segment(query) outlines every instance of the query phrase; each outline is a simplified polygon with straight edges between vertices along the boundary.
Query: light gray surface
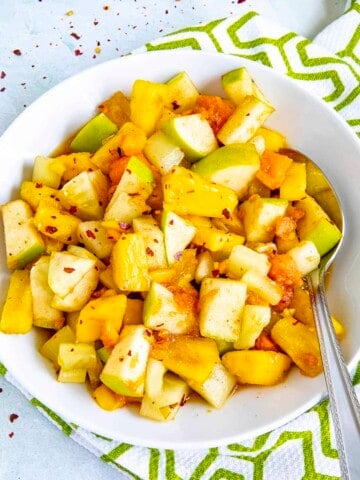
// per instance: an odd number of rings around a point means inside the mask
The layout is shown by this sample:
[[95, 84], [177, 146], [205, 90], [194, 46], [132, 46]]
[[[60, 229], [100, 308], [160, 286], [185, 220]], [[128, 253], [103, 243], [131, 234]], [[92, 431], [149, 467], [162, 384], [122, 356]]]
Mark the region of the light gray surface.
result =
[[[160, 0], [145, 1], [127, 0], [91, 1], [85, 0], [63, 1], [14, 0], [10, 2], [2, 2], [0, 9], [0, 30], [1, 34], [0, 71], [6, 72], [6, 77], [0, 80], [0, 88], [6, 87], [0, 94], [0, 133], [4, 131], [10, 123], [21, 111], [41, 94], [65, 78], [85, 68], [126, 53], [157, 37], [179, 28], [234, 14], [239, 14], [250, 8], [278, 19], [281, 23], [310, 38], [342, 12], [347, 2], [340, 0], [272, 0], [273, 10], [267, 0], [248, 0], [240, 4], [235, 0], [180, 0], [176, 1]], [[104, 463], [65, 435], [24, 399], [16, 389], [0, 377], [0, 480], [7, 480], [81, 480], [112, 480], [125, 478], [110, 466]], [[19, 48], [22, 52], [21, 56], [14, 55], [12, 51]], [[10, 416], [13, 412], [19, 417], [11, 423]], [[75, 56], [73, 51], [78, 48], [84, 55]], [[99, 41], [101, 53], [94, 52]], [[74, 38], [71, 33], [81, 35], [80, 39]], [[74, 15], [65, 15], [72, 10]]]

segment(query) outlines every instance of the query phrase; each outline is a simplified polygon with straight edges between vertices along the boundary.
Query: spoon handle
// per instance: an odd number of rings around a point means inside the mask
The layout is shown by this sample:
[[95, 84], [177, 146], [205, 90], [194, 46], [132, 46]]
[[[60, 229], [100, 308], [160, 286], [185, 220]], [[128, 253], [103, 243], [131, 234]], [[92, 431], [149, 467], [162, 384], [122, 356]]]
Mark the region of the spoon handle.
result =
[[326, 300], [324, 284], [325, 270], [321, 269], [313, 272], [308, 276], [308, 280], [319, 341], [330, 404], [339, 456], [340, 466], [343, 480], [360, 480], [360, 406], [349, 375], [339, 343], [335, 334]]

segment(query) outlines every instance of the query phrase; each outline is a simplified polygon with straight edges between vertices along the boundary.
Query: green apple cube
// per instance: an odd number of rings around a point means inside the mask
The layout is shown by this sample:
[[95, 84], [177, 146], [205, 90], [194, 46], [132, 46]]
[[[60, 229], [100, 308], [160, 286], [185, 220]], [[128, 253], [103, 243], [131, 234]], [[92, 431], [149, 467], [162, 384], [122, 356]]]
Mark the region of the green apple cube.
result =
[[268, 325], [271, 319], [271, 309], [269, 306], [261, 305], [245, 305], [242, 314], [239, 338], [234, 343], [234, 349], [248, 349], [254, 347], [256, 340], [266, 325]]
[[109, 388], [115, 392], [123, 395], [137, 397], [142, 397], [144, 393], [145, 377], [148, 359], [150, 350], [152, 334], [142, 325], [125, 325], [122, 330], [118, 342], [115, 346], [100, 376], [101, 381]]
[[78, 237], [80, 242], [85, 246], [87, 250], [93, 254], [99, 259], [105, 259], [109, 258], [114, 244], [113, 240], [109, 239], [108, 235], [107, 230], [103, 225], [101, 221], [95, 220], [91, 220], [89, 221], [81, 222], [78, 227]]
[[228, 97], [238, 106], [245, 98], [247, 96], [253, 95], [253, 81], [250, 75], [245, 67], [240, 67], [240, 68], [232, 70], [222, 75], [221, 80], [222, 85], [223, 89]]
[[240, 323], [241, 313], [245, 303], [247, 290], [246, 284], [241, 281], [222, 278], [205, 278], [201, 284], [199, 301], [201, 305], [199, 320], [200, 332], [202, 336], [224, 341], [233, 342], [238, 338], [240, 329]]
[[36, 183], [40, 183], [46, 186], [51, 188], [58, 189], [60, 185], [63, 174], [65, 170], [65, 166], [54, 159], [54, 158], [42, 156], [36, 156], [34, 162], [32, 174], [32, 181]]
[[173, 293], [160, 283], [152, 282], [150, 289], [146, 296], [143, 307], [143, 321], [145, 326], [153, 330], [166, 330], [174, 334], [183, 334], [192, 333], [194, 329], [194, 320], [193, 316], [189, 316], [188, 312], [181, 309], [177, 303]]
[[50, 256], [44, 255], [38, 259], [31, 268], [30, 273], [30, 283], [32, 298], [37, 300], [33, 302], [33, 324], [38, 327], [53, 329], [58, 330], [63, 326], [65, 320], [63, 312], [52, 307], [52, 302], [54, 294], [49, 285], [48, 280], [48, 275]]
[[147, 364], [146, 371], [145, 383], [144, 388], [145, 393], [149, 398], [153, 400], [157, 400], [161, 395], [163, 390], [164, 376], [167, 370], [162, 361], [149, 357]]
[[169, 100], [172, 110], [178, 113], [188, 110], [194, 107], [196, 101], [199, 96], [199, 92], [191, 79], [185, 70], [177, 74], [168, 81], [167, 84], [169, 88]]
[[164, 209], [162, 213], [161, 222], [161, 228], [164, 235], [165, 249], [167, 260], [170, 265], [174, 264], [178, 259], [179, 261], [182, 252], [190, 243], [194, 237], [196, 232], [196, 227], [189, 222], [173, 212]]
[[149, 269], [167, 268], [167, 262], [165, 250], [164, 235], [154, 218], [149, 215], [137, 217], [133, 221], [133, 229], [135, 233], [141, 233], [144, 240], [146, 251], [149, 252], [148, 259], [148, 263]]
[[65, 370], [70, 370], [80, 368], [84, 368], [89, 369], [93, 368], [96, 363], [96, 352], [94, 347], [92, 344], [84, 343], [61, 343], [59, 347], [58, 359], [57, 363]]
[[70, 145], [72, 151], [77, 152], [89, 152], [94, 153], [100, 148], [106, 139], [117, 132], [118, 128], [107, 116], [102, 113], [100, 113], [85, 124], [75, 136]]
[[304, 276], [306, 275], [318, 267], [321, 258], [319, 253], [315, 245], [312, 241], [308, 240], [300, 241], [298, 245], [288, 250], [287, 254], [291, 257], [295, 264], [298, 271]]
[[216, 149], [218, 145], [216, 138], [210, 125], [207, 120], [202, 117], [201, 114], [191, 114], [172, 118], [164, 122], [162, 126], [162, 131], [173, 140], [185, 154], [185, 156], [189, 161], [193, 162], [207, 155]]
[[33, 213], [29, 205], [23, 199], [18, 199], [5, 204], [1, 207], [5, 238], [6, 261], [9, 269], [22, 269], [29, 263], [41, 256], [45, 251], [45, 245], [41, 235], [32, 223]]
[[321, 257], [322, 256], [332, 249], [340, 240], [343, 234], [313, 197], [307, 197], [295, 203], [296, 208], [304, 211], [305, 215], [297, 222], [297, 232], [300, 240], [309, 240], [314, 243]]
[[41, 346], [40, 350], [40, 354], [49, 360], [56, 366], [58, 367], [58, 355], [60, 346], [62, 343], [66, 343], [75, 342], [75, 334], [69, 325], [65, 325], [53, 335]]
[[237, 245], [233, 247], [233, 248], [229, 257], [227, 271], [228, 275], [232, 278], [241, 278], [244, 273], [250, 270], [255, 271], [262, 275], [267, 275], [270, 269], [271, 265], [268, 256], [264, 253], [260, 253], [246, 246], [242, 245]]
[[255, 177], [256, 172], [260, 169], [260, 160], [254, 144], [243, 144], [237, 143], [235, 144], [227, 145], [219, 148], [197, 162], [192, 166], [192, 170], [207, 179], [213, 182], [230, 188], [236, 192], [239, 198], [242, 198], [247, 192], [250, 184]]
[[85, 383], [86, 379], [87, 371], [87, 369], [83, 367], [81, 368], [77, 368], [68, 370], [61, 367], [58, 374], [57, 378], [57, 382], [58, 381], [62, 383]]
[[242, 203], [241, 209], [244, 215], [243, 220], [246, 236], [248, 242], [262, 242], [264, 243], [272, 241], [275, 233], [275, 228], [277, 220], [285, 215], [286, 210], [288, 206], [288, 202], [286, 199], [272, 198], [263, 198], [258, 196], [254, 196]]
[[174, 141], [164, 133], [162, 131], [158, 130], [147, 140], [143, 151], [148, 160], [156, 167], [157, 167], [162, 175], [168, 173], [172, 167], [181, 163], [184, 157], [184, 153]]
[[236, 379], [225, 367], [222, 363], [216, 363], [208, 378], [202, 383], [195, 382], [194, 380], [189, 380], [187, 384], [212, 406], [218, 409], [222, 407], [236, 386]]
[[267, 276], [262, 275], [254, 271], [248, 270], [242, 277], [241, 281], [246, 284], [249, 290], [255, 293], [260, 296], [263, 300], [267, 301], [271, 305], [277, 305], [280, 301], [283, 295], [283, 291], [281, 286]]
[[247, 96], [241, 104], [237, 107], [233, 113], [225, 123], [217, 134], [217, 138], [225, 145], [236, 143], [245, 143], [251, 139], [259, 128], [265, 121], [270, 114], [274, 111], [273, 107], [261, 100], [253, 96]]

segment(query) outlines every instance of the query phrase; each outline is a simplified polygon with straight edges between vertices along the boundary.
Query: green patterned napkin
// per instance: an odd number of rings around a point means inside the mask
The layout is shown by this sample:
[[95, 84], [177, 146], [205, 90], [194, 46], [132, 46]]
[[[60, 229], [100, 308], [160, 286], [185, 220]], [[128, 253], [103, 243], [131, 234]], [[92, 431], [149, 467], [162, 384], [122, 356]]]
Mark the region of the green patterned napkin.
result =
[[[338, 456], [327, 400], [281, 428], [237, 444], [202, 450], [184, 450], [178, 451], [139, 447], [101, 437], [66, 422], [26, 392], [23, 392], [32, 404], [43, 412], [69, 436], [99, 457], [134, 479], [143, 480], [154, 479], [179, 480], [207, 480], [289, 479], [293, 480], [304, 479], [340, 479]], [[221, 52], [240, 56], [267, 65], [289, 76], [330, 104], [360, 136], [360, 0], [355, 0], [349, 11], [319, 34], [315, 40], [311, 41], [285, 29], [252, 11], [241, 16], [215, 20], [207, 24], [183, 29], [148, 44], [135, 52], [181, 48]], [[23, 391], [4, 366], [0, 364], [0, 374]], [[360, 363], [353, 379], [359, 395], [360, 389]]]

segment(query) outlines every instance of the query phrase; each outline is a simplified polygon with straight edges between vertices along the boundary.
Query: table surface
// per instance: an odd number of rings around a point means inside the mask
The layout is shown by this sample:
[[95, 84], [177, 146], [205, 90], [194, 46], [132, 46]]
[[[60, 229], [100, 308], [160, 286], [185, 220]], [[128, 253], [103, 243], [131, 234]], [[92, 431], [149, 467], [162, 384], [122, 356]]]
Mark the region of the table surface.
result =
[[[55, 2], [38, 0], [14, 0], [2, 4], [0, 11], [0, 26], [2, 46], [0, 53], [0, 70], [6, 74], [0, 78], [0, 135], [18, 114], [44, 92], [69, 76], [90, 66], [123, 55], [153, 39], [180, 28], [205, 22], [230, 15], [242, 14], [246, 9], [253, 9], [276, 20], [302, 35], [312, 38], [328, 24], [339, 16], [349, 4], [346, 0], [274, 0], [249, 0], [241, 2], [234, 0], [100, 0], [59, 0]], [[78, 479], [85, 480], [112, 480], [126, 478], [67, 437], [26, 401], [20, 392], [0, 376], [0, 480], [46, 480], [50, 478], [58, 480]], [[23, 55], [13, 55], [16, 49], [20, 50]], [[73, 55], [77, 49], [82, 55]], [[19, 416], [14, 421], [13, 413]]]

